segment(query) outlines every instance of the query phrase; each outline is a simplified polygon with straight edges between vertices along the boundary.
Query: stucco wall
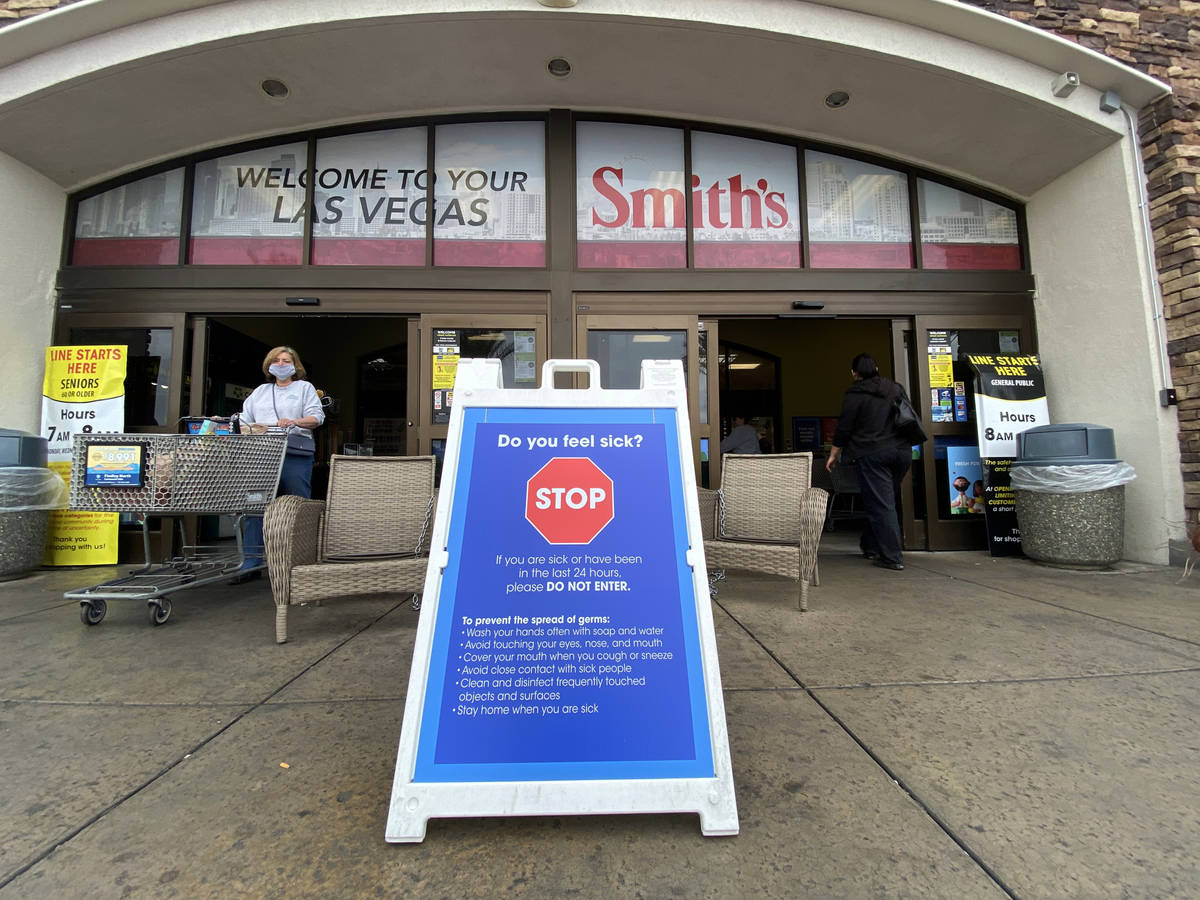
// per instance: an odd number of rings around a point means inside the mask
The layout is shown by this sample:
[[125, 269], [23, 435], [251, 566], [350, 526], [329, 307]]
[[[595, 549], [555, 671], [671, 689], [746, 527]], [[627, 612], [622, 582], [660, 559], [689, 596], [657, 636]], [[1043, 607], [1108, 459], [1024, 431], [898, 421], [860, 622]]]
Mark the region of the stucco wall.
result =
[[1154, 332], [1154, 298], [1139, 252], [1140, 226], [1129, 198], [1135, 189], [1128, 140], [1103, 152], [1036, 194], [1027, 207], [1033, 267], [1038, 276], [1036, 307], [1040, 349], [1045, 369], [1051, 417], [1055, 423], [1086, 422], [1109, 426], [1115, 429], [1118, 454], [1135, 468], [1138, 478], [1126, 488], [1126, 558], [1166, 564], [1169, 540], [1182, 534], [1184, 516], [1175, 409], [1158, 405], [1157, 349]]
[[0, 307], [4, 312], [0, 359], [0, 426], [34, 432], [40, 431], [41, 384], [43, 375], [44, 349], [51, 337], [55, 275], [59, 262], [66, 194], [57, 186], [7, 155], [0, 154], [0, 196], [5, 200], [0, 217], [0, 246], [4, 247], [6, 271], [0, 282]]

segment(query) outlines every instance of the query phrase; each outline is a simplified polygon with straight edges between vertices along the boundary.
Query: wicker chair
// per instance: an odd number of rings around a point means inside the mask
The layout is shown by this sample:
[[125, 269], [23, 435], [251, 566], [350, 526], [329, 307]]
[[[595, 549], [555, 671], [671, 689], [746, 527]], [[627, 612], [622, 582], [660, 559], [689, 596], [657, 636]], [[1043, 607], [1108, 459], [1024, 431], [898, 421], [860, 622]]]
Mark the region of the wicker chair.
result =
[[790, 577], [798, 583], [797, 609], [808, 610], [808, 585], [817, 583], [817, 555], [829, 493], [811, 485], [812, 453], [806, 453], [752, 455], [732, 454], [722, 457], [722, 487], [719, 492], [699, 488], [700, 510], [707, 566], [711, 569], [749, 570]]
[[268, 506], [264, 518], [265, 547], [276, 609], [276, 639], [279, 644], [287, 641], [287, 614], [289, 605], [319, 604], [325, 598], [399, 592], [416, 595], [422, 592], [426, 573], [430, 527], [436, 497], [434, 489], [435, 457], [377, 457], [333, 455], [331, 459], [326, 502], [291, 496], [278, 497]]

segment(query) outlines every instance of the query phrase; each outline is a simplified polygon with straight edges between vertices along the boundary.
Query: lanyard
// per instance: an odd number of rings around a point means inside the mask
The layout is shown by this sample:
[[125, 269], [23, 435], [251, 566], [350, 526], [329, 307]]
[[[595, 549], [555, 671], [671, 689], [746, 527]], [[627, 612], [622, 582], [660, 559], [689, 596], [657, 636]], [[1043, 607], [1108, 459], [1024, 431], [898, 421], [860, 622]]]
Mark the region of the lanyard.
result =
[[[272, 401], [276, 419], [276, 423], [278, 426], [279, 415], [276, 400], [277, 385], [272, 382]], [[301, 426], [288, 426], [289, 430], [293, 427], [298, 428]]]

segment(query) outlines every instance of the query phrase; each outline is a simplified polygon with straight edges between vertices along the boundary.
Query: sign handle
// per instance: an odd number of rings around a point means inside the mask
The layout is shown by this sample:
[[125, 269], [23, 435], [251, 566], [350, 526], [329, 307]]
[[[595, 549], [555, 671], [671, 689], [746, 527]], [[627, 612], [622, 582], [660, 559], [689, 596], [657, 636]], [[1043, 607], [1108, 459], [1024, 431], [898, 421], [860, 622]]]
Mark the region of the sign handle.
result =
[[588, 375], [588, 391], [600, 390], [600, 366], [595, 360], [587, 359], [548, 359], [542, 364], [542, 390], [552, 389], [554, 382], [553, 376], [558, 373], [584, 373]]

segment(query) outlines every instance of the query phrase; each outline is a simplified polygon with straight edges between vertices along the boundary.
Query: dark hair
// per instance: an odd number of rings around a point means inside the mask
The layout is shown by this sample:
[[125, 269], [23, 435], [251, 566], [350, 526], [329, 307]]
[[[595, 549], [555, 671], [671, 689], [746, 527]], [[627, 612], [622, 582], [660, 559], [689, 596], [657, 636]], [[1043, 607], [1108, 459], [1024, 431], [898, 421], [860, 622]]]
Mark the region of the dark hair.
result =
[[864, 353], [860, 353], [854, 359], [852, 363], [852, 369], [859, 378], [864, 379], [876, 376], [880, 373], [876, 362], [870, 354]]

